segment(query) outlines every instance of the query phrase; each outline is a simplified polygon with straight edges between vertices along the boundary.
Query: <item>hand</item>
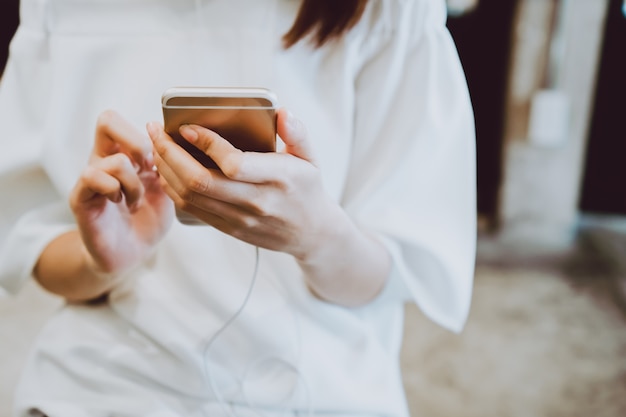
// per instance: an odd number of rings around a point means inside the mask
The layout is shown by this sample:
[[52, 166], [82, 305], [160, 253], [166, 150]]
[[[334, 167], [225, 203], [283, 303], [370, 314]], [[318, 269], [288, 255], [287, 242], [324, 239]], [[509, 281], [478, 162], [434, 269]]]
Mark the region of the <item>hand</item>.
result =
[[76, 219], [85, 248], [95, 271], [116, 274], [132, 268], [147, 257], [166, 232], [172, 221], [174, 212], [172, 203], [160, 186], [158, 174], [155, 169], [151, 142], [114, 111], [105, 111], [98, 119], [95, 136], [95, 142], [88, 166], [83, 172], [70, 195], [70, 205]]
[[302, 260], [314, 252], [334, 223], [328, 219], [337, 217], [340, 207], [328, 197], [323, 188], [320, 173], [315, 164], [303, 124], [282, 108], [277, 115], [277, 131], [287, 146], [284, 153], [266, 153], [244, 152], [234, 147], [217, 133], [199, 126], [191, 125], [181, 127], [180, 132], [183, 137], [214, 160], [222, 171], [205, 168], [172, 140], [158, 123], [150, 123], [147, 127], [155, 149], [155, 159], [164, 189], [174, 202], [177, 208], [193, 215], [219, 230], [256, 246], [289, 253]]
[[212, 226], [234, 237], [263, 248], [289, 253], [295, 257], [304, 273], [303, 278], [313, 294], [327, 301], [348, 306], [360, 305], [371, 300], [380, 292], [389, 274], [391, 262], [389, 254], [379, 241], [356, 226], [340, 206], [325, 193], [319, 170], [316, 166], [303, 124], [281, 108], [277, 116], [277, 131], [286, 146], [284, 153], [260, 153], [240, 151], [213, 131], [197, 126], [185, 126], [180, 129], [181, 135], [215, 161], [220, 170], [206, 169], [172, 140], [158, 123], [149, 123], [147, 127], [155, 148], [155, 162], [161, 175], [162, 186], [178, 208], [195, 216]]

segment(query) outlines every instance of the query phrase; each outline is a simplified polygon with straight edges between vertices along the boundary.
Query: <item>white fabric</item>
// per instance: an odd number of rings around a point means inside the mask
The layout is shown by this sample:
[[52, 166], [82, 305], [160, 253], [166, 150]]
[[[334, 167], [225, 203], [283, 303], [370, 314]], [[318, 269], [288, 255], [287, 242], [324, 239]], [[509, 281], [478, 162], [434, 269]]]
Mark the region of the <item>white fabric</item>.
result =
[[[249, 406], [266, 415], [299, 414], [407, 416], [398, 359], [403, 327], [403, 302], [415, 301], [430, 318], [452, 330], [460, 332], [469, 310], [475, 253], [475, 181], [474, 126], [465, 82], [453, 43], [445, 27], [444, 0], [371, 0], [362, 20], [345, 38], [316, 51], [304, 42], [284, 51], [279, 40], [293, 22], [299, 1], [284, 0], [22, 0], [20, 27], [11, 45], [10, 58], [0, 86], [1, 143], [0, 162], [0, 286], [13, 294], [21, 289], [46, 243], [74, 227], [66, 198], [87, 160], [97, 115], [108, 107], [116, 110], [142, 129], [147, 121], [161, 119], [160, 95], [167, 87], [184, 85], [261, 86], [275, 90], [281, 102], [306, 123], [328, 191], [360, 226], [379, 236], [394, 258], [393, 271], [381, 295], [365, 307], [350, 309], [322, 302], [308, 293], [295, 260], [284, 254], [261, 250], [258, 280], [243, 314], [218, 337], [203, 359], [206, 342], [239, 307], [249, 287], [255, 259], [253, 248], [207, 227], [189, 227], [175, 224], [152, 259], [126, 277], [126, 285], [112, 293], [108, 304], [96, 306], [68, 305], [52, 318], [37, 341], [17, 393], [15, 415], [23, 416], [36, 407], [52, 416], [210, 416], [226, 413], [222, 400], [236, 404], [235, 415], [256, 415]], [[204, 363], [219, 390], [217, 398], [204, 379]]]

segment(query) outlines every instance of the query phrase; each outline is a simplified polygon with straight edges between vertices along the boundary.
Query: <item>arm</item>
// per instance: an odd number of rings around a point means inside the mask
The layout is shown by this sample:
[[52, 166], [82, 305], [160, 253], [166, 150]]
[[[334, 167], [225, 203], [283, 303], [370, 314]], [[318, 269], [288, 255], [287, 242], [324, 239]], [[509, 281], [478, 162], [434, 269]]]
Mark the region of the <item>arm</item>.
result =
[[[378, 301], [386, 303], [415, 302], [426, 316], [449, 330], [460, 331], [467, 317], [471, 301], [476, 239], [475, 141], [472, 108], [463, 72], [452, 40], [445, 26], [446, 12], [444, 2], [430, 1], [389, 2], [391, 19], [375, 35], [369, 38], [371, 55], [361, 68], [356, 79], [354, 150], [342, 198], [342, 205], [357, 225], [364, 225], [384, 243], [392, 258], [392, 272], [384, 292]], [[372, 165], [376, 163], [377, 175], [372, 175]]]
[[116, 113], [108, 111], [102, 114], [98, 121], [94, 148], [88, 165], [81, 175], [70, 195], [70, 205], [79, 229], [65, 233], [50, 242], [42, 252], [34, 269], [34, 276], [44, 288], [71, 301], [84, 301], [99, 297], [112, 289], [123, 273], [136, 266], [148, 256], [167, 230], [173, 216], [172, 204], [159, 186], [158, 174], [152, 170], [151, 143]]
[[349, 306], [357, 306], [373, 299], [379, 294], [386, 282], [390, 272], [390, 257], [386, 249], [379, 241], [358, 228], [349, 218], [343, 210], [338, 209], [336, 213], [337, 218], [328, 224], [328, 234], [325, 238], [319, 239], [318, 248], [299, 260], [311, 291], [321, 298], [334, 303]]
[[86, 249], [78, 231], [72, 231], [61, 235], [52, 241], [43, 251], [34, 269], [34, 276], [41, 286], [48, 291], [61, 296], [70, 301], [85, 301], [97, 298], [109, 292], [115, 282], [114, 275], [96, 271], [93, 260]]
[[[326, 213], [326, 218], [320, 218], [319, 233], [304, 230], [304, 234], [310, 233], [312, 237], [310, 248], [295, 256], [305, 274], [305, 278], [311, 291], [321, 299], [345, 306], [358, 306], [371, 300], [384, 288], [390, 269], [390, 257], [385, 247], [377, 240], [356, 226], [339, 204], [326, 200], [325, 209], [320, 209], [317, 213]], [[286, 143], [289, 151], [301, 158], [315, 162], [308, 147], [306, 132], [300, 121], [287, 114], [281, 113], [279, 133]]]

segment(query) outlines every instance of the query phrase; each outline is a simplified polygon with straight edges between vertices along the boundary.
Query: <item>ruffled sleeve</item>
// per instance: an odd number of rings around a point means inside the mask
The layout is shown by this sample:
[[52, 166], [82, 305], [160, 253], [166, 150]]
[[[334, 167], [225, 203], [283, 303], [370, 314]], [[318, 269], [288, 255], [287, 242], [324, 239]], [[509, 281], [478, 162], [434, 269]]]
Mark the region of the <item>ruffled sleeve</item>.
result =
[[22, 23], [11, 44], [10, 57], [0, 84], [0, 123], [2, 130], [0, 137], [0, 236], [0, 293], [17, 293], [31, 275], [34, 266], [43, 248], [54, 238], [73, 226], [68, 207], [50, 180], [42, 163], [42, 156], [45, 138], [44, 129], [48, 115], [48, 107], [50, 91], [50, 69], [46, 54], [46, 35]]
[[385, 15], [384, 23], [370, 39], [370, 57], [362, 67], [356, 82], [355, 130], [353, 157], [343, 198], [344, 207], [362, 227], [374, 232], [388, 248], [393, 260], [393, 271], [386, 287], [376, 302], [401, 302], [414, 301], [429, 318], [451, 330], [460, 332], [467, 318], [472, 290], [476, 242], [475, 134], [472, 109], [464, 76], [454, 44], [445, 26], [446, 13], [443, 1], [417, 0], [400, 2], [381, 2], [378, 12]]

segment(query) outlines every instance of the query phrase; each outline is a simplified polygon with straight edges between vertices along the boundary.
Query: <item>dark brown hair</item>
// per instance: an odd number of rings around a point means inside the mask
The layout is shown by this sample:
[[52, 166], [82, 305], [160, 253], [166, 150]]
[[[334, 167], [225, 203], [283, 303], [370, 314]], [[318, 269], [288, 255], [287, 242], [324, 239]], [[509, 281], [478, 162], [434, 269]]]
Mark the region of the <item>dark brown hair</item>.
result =
[[312, 35], [311, 40], [316, 47], [320, 47], [330, 40], [339, 38], [359, 21], [363, 14], [366, 4], [368, 0], [303, 0], [294, 23], [290, 29], [283, 37], [283, 41], [286, 48], [289, 48], [309, 35]]

